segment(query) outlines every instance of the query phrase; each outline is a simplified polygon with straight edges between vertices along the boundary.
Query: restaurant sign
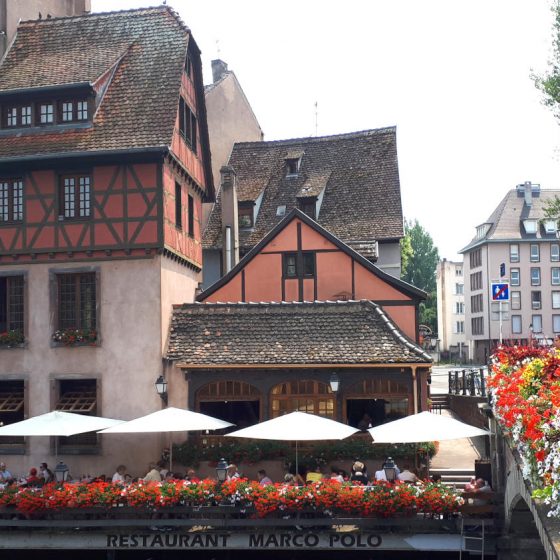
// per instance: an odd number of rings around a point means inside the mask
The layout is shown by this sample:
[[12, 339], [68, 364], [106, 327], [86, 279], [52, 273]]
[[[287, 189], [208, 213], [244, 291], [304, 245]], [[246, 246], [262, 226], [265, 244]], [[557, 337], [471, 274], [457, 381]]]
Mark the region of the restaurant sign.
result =
[[196, 531], [186, 532], [180, 529], [175, 532], [141, 532], [90, 533], [84, 534], [53, 532], [48, 533], [36, 532], [10, 532], [0, 533], [0, 549], [71, 549], [75, 550], [84, 548], [114, 550], [147, 549], [177, 549], [181, 550], [198, 549], [216, 550], [225, 549], [247, 550], [257, 548], [261, 550], [412, 550], [460, 550], [460, 535], [425, 534], [413, 535], [388, 533], [384, 534], [372, 532], [315, 532], [311, 531], [277, 532], [239, 532], [233, 533]]

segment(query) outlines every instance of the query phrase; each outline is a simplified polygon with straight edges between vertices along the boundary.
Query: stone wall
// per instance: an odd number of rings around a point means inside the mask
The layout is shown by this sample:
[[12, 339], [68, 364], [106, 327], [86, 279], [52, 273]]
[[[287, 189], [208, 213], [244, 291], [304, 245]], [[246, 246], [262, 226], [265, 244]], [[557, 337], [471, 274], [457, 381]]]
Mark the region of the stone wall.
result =
[[459, 418], [462, 422], [486, 429], [488, 428], [488, 421], [486, 416], [479, 410], [478, 405], [480, 403], [486, 403], [487, 401], [485, 397], [478, 397], [458, 395], [449, 395], [449, 407]]

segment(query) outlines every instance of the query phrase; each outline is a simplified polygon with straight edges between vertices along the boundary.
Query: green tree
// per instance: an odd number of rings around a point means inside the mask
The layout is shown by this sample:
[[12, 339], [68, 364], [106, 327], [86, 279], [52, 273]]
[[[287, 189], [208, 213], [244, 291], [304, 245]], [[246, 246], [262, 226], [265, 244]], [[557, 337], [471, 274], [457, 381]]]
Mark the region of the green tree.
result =
[[405, 237], [401, 244], [401, 258], [406, 264], [402, 269], [401, 278], [407, 282], [427, 292], [428, 296], [425, 302], [420, 303], [420, 323], [429, 326], [435, 334], [437, 330], [437, 308], [436, 285], [436, 270], [439, 259], [439, 254], [431, 236], [416, 220], [412, 221], [406, 220], [405, 225]]
[[546, 106], [550, 107], [557, 118], [560, 118], [560, 0], [553, 0], [552, 10], [554, 14], [553, 35], [552, 45], [553, 47], [553, 54], [550, 62], [548, 71], [541, 75], [533, 75], [533, 79], [537, 88], [543, 93], [543, 101]]

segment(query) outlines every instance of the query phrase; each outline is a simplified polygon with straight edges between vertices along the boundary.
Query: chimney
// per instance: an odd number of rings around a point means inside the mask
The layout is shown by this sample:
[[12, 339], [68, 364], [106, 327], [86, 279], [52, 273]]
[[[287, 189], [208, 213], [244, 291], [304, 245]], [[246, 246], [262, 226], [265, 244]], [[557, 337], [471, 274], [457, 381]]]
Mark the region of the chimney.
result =
[[530, 207], [531, 205], [532, 207], [532, 185], [531, 181], [526, 181], [524, 184], [524, 200], [526, 205]]
[[211, 60], [211, 64], [213, 79], [213, 83], [218, 82], [228, 71], [228, 64], [223, 61], [219, 59]]
[[238, 204], [236, 190], [236, 173], [232, 166], [224, 166], [220, 169], [221, 179], [221, 192], [220, 196], [221, 200], [222, 234], [223, 245], [222, 256], [224, 273], [228, 273], [239, 261], [239, 238], [238, 215]]

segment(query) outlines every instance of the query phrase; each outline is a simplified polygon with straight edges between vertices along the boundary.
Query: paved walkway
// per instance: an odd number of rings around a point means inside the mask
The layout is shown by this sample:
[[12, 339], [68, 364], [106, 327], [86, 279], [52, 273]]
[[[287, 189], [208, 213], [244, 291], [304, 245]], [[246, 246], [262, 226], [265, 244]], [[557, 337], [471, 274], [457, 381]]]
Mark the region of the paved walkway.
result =
[[[484, 450], [484, 437], [478, 437], [476, 438], [466, 438], [455, 440], [448, 440], [439, 442], [439, 451], [436, 456], [431, 460], [431, 469], [469, 469], [474, 470], [475, 460], [481, 458], [481, 454]], [[442, 415], [449, 416], [460, 420], [454, 413], [449, 410], [442, 410]]]

